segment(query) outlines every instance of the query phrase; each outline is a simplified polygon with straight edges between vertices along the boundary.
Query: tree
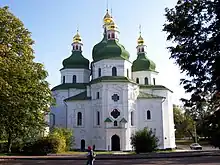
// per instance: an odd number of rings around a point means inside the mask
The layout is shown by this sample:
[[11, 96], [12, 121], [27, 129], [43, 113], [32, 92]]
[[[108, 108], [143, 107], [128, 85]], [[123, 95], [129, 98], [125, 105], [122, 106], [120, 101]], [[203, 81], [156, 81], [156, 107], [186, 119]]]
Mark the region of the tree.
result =
[[170, 58], [175, 60], [175, 62], [180, 68], [181, 72], [186, 74], [187, 78], [181, 79], [181, 83], [187, 93], [192, 93], [190, 100], [183, 99], [185, 106], [193, 110], [195, 116], [191, 116], [196, 119], [198, 114], [197, 112], [200, 108], [203, 103], [207, 103], [209, 108], [206, 110], [210, 111], [209, 114], [211, 114], [215, 111], [219, 110], [220, 104], [220, 42], [220, 0], [178, 0], [178, 1], [175, 7], [170, 9], [166, 8], [165, 10], [166, 22], [164, 25], [163, 31], [167, 32], [168, 34], [167, 40], [173, 42], [173, 45], [168, 48], [171, 54]]
[[190, 135], [193, 139], [194, 135], [194, 123], [193, 119], [178, 106], [176, 105], [173, 106], [174, 118], [174, 122], [176, 130], [175, 132], [175, 136], [178, 138], [189, 137]]
[[34, 52], [32, 46], [34, 42], [31, 38], [31, 33], [24, 27], [23, 23], [10, 12], [7, 7], [0, 8], [0, 127], [4, 129], [8, 142], [8, 152], [11, 152], [11, 146], [16, 139], [22, 139], [23, 135], [28, 136], [32, 129], [39, 132], [44, 131], [45, 125], [45, 116], [49, 111], [50, 106], [53, 101], [51, 92], [48, 83], [45, 79], [48, 76], [42, 64], [34, 62]]
[[131, 144], [134, 148], [136, 153], [152, 152], [153, 151], [157, 149], [158, 145], [158, 141], [159, 141], [155, 134], [151, 131], [153, 130], [148, 130], [148, 128], [144, 128], [143, 130], [140, 130], [136, 132], [136, 133], [131, 136]]
[[72, 146], [73, 148], [74, 143], [73, 130], [71, 129], [62, 128], [54, 127], [51, 132], [50, 134], [52, 135], [56, 134], [54, 135], [58, 135], [64, 137], [66, 142], [66, 149], [68, 152], [71, 148]]

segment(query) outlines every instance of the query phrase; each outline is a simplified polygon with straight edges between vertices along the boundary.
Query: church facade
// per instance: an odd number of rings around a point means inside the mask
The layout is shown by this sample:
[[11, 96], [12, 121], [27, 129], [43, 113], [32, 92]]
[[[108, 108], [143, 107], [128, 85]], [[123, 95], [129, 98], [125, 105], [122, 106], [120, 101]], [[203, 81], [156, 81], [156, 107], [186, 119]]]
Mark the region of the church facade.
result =
[[129, 61], [130, 54], [119, 41], [119, 31], [113, 19], [107, 11], [103, 19], [104, 23], [103, 27], [104, 31], [102, 40], [93, 47], [92, 56], [93, 60], [90, 65], [90, 61], [82, 55], [83, 45], [82, 40], [78, 32], [73, 38], [72, 49], [72, 53], [70, 57], [63, 60], [63, 67], [60, 71], [61, 75], [61, 84], [52, 88], [53, 95], [56, 100], [56, 105], [51, 107], [50, 122], [50, 127], [60, 127], [73, 128], [74, 132], [75, 142], [74, 148], [80, 149], [84, 149], [89, 145], [95, 145], [97, 150], [127, 151], [132, 149], [130, 142], [130, 138], [135, 131], [148, 127], [155, 133], [159, 140], [159, 149], [175, 148], [175, 134], [173, 114], [172, 91], [162, 85], [157, 84], [158, 73], [154, 62], [147, 58], [146, 53], [146, 46], [140, 33], [137, 43], [137, 58], [133, 63]]

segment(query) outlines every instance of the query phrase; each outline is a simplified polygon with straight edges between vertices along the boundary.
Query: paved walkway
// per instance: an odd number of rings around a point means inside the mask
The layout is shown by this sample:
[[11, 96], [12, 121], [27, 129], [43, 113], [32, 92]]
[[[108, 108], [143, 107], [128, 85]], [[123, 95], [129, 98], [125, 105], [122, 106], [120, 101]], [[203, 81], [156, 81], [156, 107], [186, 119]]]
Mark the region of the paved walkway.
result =
[[[220, 156], [220, 151], [198, 151], [194, 152], [190, 151], [191, 152], [179, 152], [161, 153], [157, 153], [141, 154], [135, 155], [137, 154], [123, 155], [113, 155], [115, 154], [107, 155], [105, 154], [101, 155], [97, 155], [96, 160], [114, 160], [133, 159], [145, 159], [164, 158], [174, 158], [191, 157], [195, 157], [212, 156]], [[0, 156], [0, 160], [8, 159], [27, 160], [85, 160], [87, 156], [83, 155], [51, 155], [49, 156]]]
[[[129, 160], [130, 159], [124, 160], [98, 160], [94, 162], [94, 165], [220, 165], [220, 158], [219, 156], [211, 157], [213, 156], [208, 156], [206, 157], [202, 157], [198, 159], [197, 157], [185, 158], [174, 158], [152, 159], [139, 159], [133, 160], [135, 159]], [[12, 161], [8, 161], [4, 163], [5, 162], [0, 162], [0, 164], [15, 165], [85, 165], [87, 161], [83, 160], [14, 160]]]

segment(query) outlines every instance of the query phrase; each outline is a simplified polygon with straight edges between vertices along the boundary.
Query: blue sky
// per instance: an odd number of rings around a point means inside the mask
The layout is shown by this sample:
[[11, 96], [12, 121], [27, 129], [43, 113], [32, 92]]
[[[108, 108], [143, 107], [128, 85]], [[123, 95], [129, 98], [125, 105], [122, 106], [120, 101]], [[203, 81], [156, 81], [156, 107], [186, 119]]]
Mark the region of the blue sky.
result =
[[[82, 37], [84, 45], [83, 55], [91, 61], [93, 46], [101, 40], [103, 31], [102, 26], [102, 19], [106, 12], [107, 0], [67, 0], [63, 1], [59, 0], [0, 0], [0, 6], [8, 5], [10, 9], [24, 24], [32, 33], [32, 37], [35, 41], [35, 61], [43, 63], [49, 74], [48, 80], [52, 87], [60, 83], [60, 74], [59, 70], [62, 66], [62, 60], [71, 54], [71, 46], [72, 38], [76, 32], [77, 27], [79, 27], [79, 32]], [[165, 20], [164, 11], [165, 7], [172, 7], [176, 4], [177, 0], [129, 0], [109, 0], [108, 5], [112, 10], [113, 17], [120, 30], [120, 43], [124, 45], [131, 55], [130, 60], [133, 61], [137, 57], [136, 52], [137, 38], [139, 34], [139, 24], [141, 24], [142, 30], [142, 35], [148, 48], [148, 57], [156, 63], [157, 69], [160, 73], [160, 78], [159, 83], [166, 86], [174, 91], [174, 100], [177, 104], [180, 97], [187, 97], [183, 89], [179, 84], [179, 80], [185, 75], [181, 75], [178, 66], [174, 65], [174, 61], [169, 59], [170, 55], [166, 47], [170, 45], [166, 40], [166, 34], [162, 30]]]

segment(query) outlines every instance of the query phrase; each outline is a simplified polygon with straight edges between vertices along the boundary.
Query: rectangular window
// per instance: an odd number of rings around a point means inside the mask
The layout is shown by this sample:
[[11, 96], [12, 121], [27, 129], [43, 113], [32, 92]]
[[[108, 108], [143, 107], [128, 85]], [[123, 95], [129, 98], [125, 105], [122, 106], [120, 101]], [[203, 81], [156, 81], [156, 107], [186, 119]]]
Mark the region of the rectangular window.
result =
[[98, 91], [97, 93], [97, 97], [95, 98], [99, 99], [100, 97], [100, 95]]
[[133, 126], [134, 125], [133, 120], [133, 112], [131, 112], [131, 126]]
[[65, 76], [63, 76], [63, 85], [65, 82]]
[[100, 112], [98, 110], [97, 115], [97, 125], [100, 125]]
[[127, 69], [127, 76], [129, 79], [129, 69]]

